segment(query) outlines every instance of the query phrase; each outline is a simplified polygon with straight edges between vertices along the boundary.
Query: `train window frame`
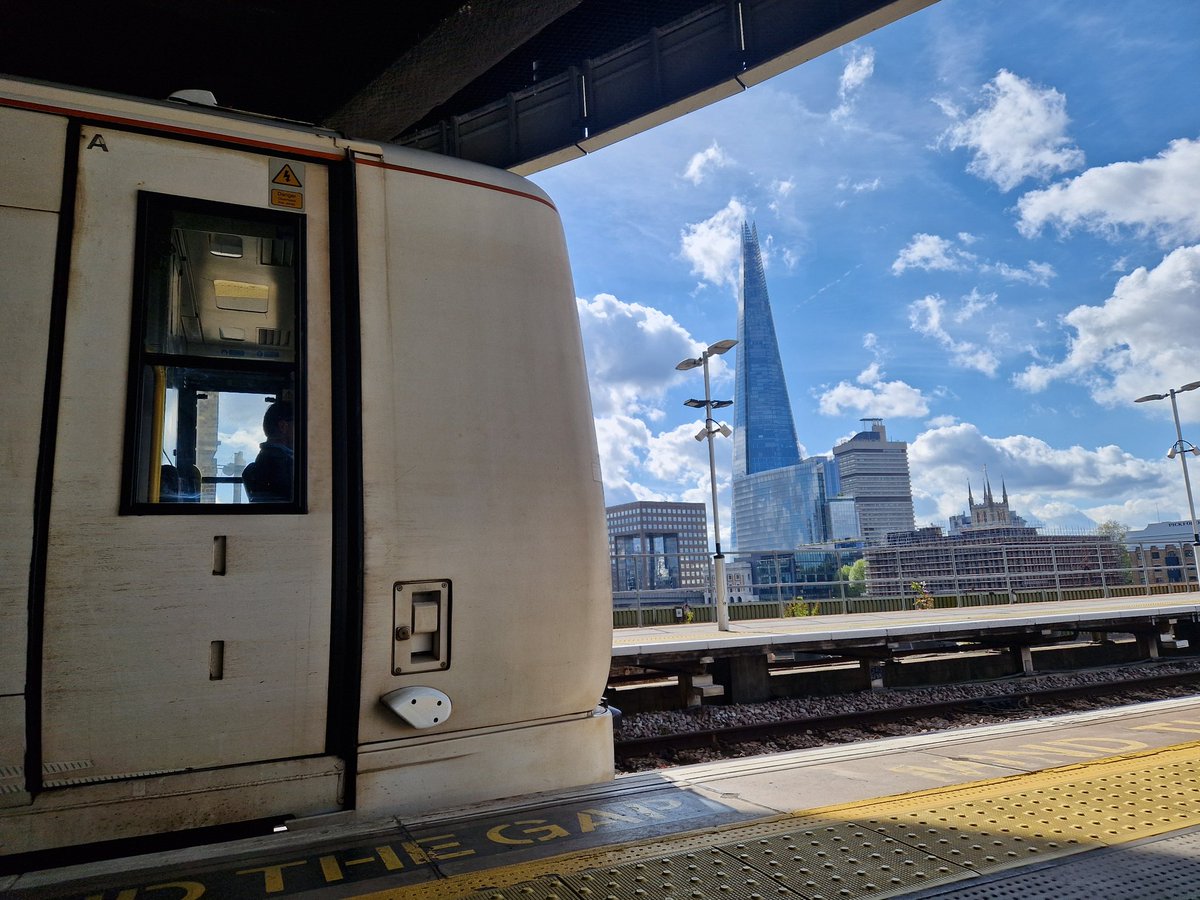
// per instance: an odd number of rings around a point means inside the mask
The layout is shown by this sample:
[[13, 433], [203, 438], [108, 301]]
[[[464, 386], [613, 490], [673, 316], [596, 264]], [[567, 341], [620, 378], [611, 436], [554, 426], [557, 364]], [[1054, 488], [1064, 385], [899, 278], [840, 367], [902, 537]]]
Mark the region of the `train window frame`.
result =
[[[119, 515], [231, 515], [292, 514], [307, 513], [307, 313], [307, 219], [303, 214], [146, 191], [138, 191], [125, 430]], [[163, 440], [153, 436], [165, 426], [161, 403], [169, 382], [178, 391], [216, 390], [291, 402], [294, 416], [292, 499], [284, 501], [239, 501], [240, 488], [234, 489], [235, 501], [217, 500], [219, 485], [231, 482], [241, 486], [241, 472], [204, 474], [195, 496], [163, 499], [162, 479], [170, 468], [178, 479], [183, 466], [176, 457], [162, 466]], [[272, 257], [270, 265], [290, 271], [291, 319], [290, 349], [266, 352], [226, 351], [203, 346], [197, 349], [170, 345], [171, 293], [176, 231], [184, 224], [215, 234], [212, 255], [237, 257], [236, 243], [229, 239], [238, 235], [263, 237], [261, 254], [281, 253], [281, 262]], [[251, 286], [231, 286], [233, 309], [258, 308], [260, 296]], [[211, 499], [205, 499], [204, 488], [212, 485]]]

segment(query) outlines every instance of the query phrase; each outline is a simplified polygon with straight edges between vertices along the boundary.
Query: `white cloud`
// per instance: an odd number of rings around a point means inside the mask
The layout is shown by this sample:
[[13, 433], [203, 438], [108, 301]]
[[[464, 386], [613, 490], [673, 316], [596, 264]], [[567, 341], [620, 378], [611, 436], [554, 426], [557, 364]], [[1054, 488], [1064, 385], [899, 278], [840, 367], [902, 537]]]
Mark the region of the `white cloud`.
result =
[[[1065, 96], [1052, 88], [1041, 88], [1003, 68], [982, 90], [982, 104], [974, 114], [955, 123], [943, 134], [942, 141], [952, 149], [965, 148], [974, 153], [966, 170], [1008, 191], [1027, 178], [1046, 179], [1084, 165], [1084, 153], [1073, 145], [1066, 133], [1068, 122]], [[956, 110], [943, 106], [944, 110], [957, 114]]]
[[902, 381], [885, 381], [878, 362], [874, 362], [855, 378], [859, 386], [843, 381], [819, 395], [819, 410], [823, 415], [837, 416], [856, 411], [866, 416], [888, 418], [925, 416], [929, 410], [928, 404], [921, 391]]
[[909, 268], [931, 271], [963, 271], [975, 260], [973, 255], [956, 247], [948, 240], [939, 236], [925, 233], [916, 233], [891, 266], [893, 274], [899, 275]]
[[878, 383], [883, 379], [883, 374], [881, 369], [880, 362], [877, 360], [873, 362], [856, 377], [856, 381], [861, 384], [870, 385]]
[[1091, 169], [1068, 181], [1025, 194], [1018, 202], [1020, 232], [1027, 237], [1035, 237], [1048, 224], [1066, 233], [1078, 227], [1113, 236], [1120, 226], [1156, 236], [1163, 246], [1200, 239], [1200, 141], [1181, 139], [1172, 142], [1158, 157], [1137, 162], [1121, 162]]
[[655, 406], [670, 385], [678, 382], [680, 375], [673, 366], [684, 357], [697, 355], [704, 345], [694, 339], [672, 316], [652, 307], [622, 301], [610, 294], [599, 294], [593, 300], [577, 299], [594, 412], [599, 416], [640, 413], [654, 419], [658, 411]]
[[712, 143], [708, 148], [693, 155], [690, 160], [683, 174], [684, 178], [690, 181], [695, 185], [701, 184], [709, 173], [713, 170], [727, 167], [734, 162], [725, 152], [714, 138]]
[[[1149, 507], [1137, 504], [1137, 497], [1157, 502], [1173, 496], [1172, 473], [1159, 461], [1143, 460], [1113, 445], [1089, 449], [1079, 446], [1055, 448], [1039, 438], [1023, 435], [990, 438], [971, 423], [935, 426], [917, 436], [908, 448], [915, 499], [926, 517], [935, 513], [944, 527], [947, 517], [965, 510], [967, 482], [973, 483], [977, 501], [985, 465], [994, 490], [998, 493], [1002, 482], [1007, 487], [1013, 511], [1051, 526], [1077, 527], [1112, 517], [1136, 526], [1148, 521]], [[1128, 510], [1127, 516], [1102, 514], [1119, 507]]]
[[631, 499], [663, 499], [647, 495], [639, 485], [636, 489], [633, 479], [638, 477], [651, 437], [650, 430], [644, 421], [628, 415], [616, 414], [594, 418], [605, 493], [609, 503], [620, 502], [612, 498], [627, 496]]
[[869, 180], [854, 182], [849, 179], [844, 177], [838, 180], [837, 189], [844, 191], [851, 191], [855, 193], [867, 193], [877, 191], [883, 183], [879, 177]]
[[[943, 237], [926, 233], [916, 233], [891, 265], [892, 274], [901, 275], [909, 268], [927, 271], [961, 272], [974, 270], [984, 274], [994, 274], [1006, 280], [1045, 286], [1057, 273], [1051, 264], [1029, 260], [1024, 267], [1016, 267], [1004, 262], [993, 263], [984, 259]], [[956, 236], [960, 244], [968, 246], [977, 242], [978, 238], [968, 233], [960, 233]]]
[[[1175, 249], [1153, 269], [1139, 268], [1118, 280], [1112, 295], [1100, 306], [1077, 306], [1062, 319], [1075, 333], [1068, 338], [1066, 355], [1058, 362], [1031, 365], [1013, 379], [1018, 386], [1032, 392], [1043, 390], [1054, 380], [1065, 379], [1087, 384], [1095, 401], [1108, 406], [1132, 402], [1137, 397], [1194, 381], [1198, 373], [1197, 358], [1200, 351], [1200, 245]], [[1200, 422], [1198, 404], [1181, 404], [1181, 417]]]
[[[696, 373], [680, 373], [673, 367], [680, 359], [698, 355], [705, 345], [695, 340], [672, 316], [642, 304], [624, 302], [610, 294], [599, 294], [593, 300], [577, 299], [585, 351], [606, 500], [610, 504], [635, 499], [701, 502], [710, 498], [707, 446], [693, 439], [702, 422], [687, 423], [665, 432], [656, 432], [653, 423], [663, 418], [662, 401], [668, 389]], [[710, 375], [717, 385], [732, 379], [732, 369], [722, 356], [710, 361]], [[717, 455], [722, 484], [728, 481], [728, 453]]]
[[[908, 309], [910, 325], [914, 331], [934, 338], [944, 348], [950, 352], [950, 361], [953, 365], [978, 371], [990, 377], [994, 377], [999, 365], [999, 360], [991, 350], [969, 341], [957, 341], [946, 331], [942, 323], [945, 302], [938, 295], [929, 295], [910, 304]], [[977, 296], [973, 293], [967, 297], [967, 303], [980, 301], [971, 301]]]
[[977, 288], [973, 288], [971, 292], [963, 297], [959, 309], [952, 315], [955, 322], [961, 324], [972, 318], [978, 313], [989, 307], [994, 305], [997, 299], [997, 294], [993, 293], [982, 294]]
[[680, 235], [682, 258], [691, 264], [691, 272], [706, 282], [718, 286], [728, 286], [737, 292], [741, 249], [741, 225], [748, 217], [748, 211], [742, 202], [732, 197], [728, 204], [708, 219], [698, 223], [688, 224]]
[[[712, 536], [711, 505], [711, 476], [706, 442], [697, 442], [693, 436], [703, 427], [703, 419], [679, 425], [668, 431], [654, 433], [641, 421], [632, 417], [619, 415], [595, 419], [604, 480], [606, 503], [610, 505], [635, 499], [680, 502], [701, 502], [709, 509], [708, 524], [710, 540]], [[727, 451], [716, 453], [718, 501], [721, 507], [722, 540], [728, 542], [730, 538], [729, 500], [731, 477], [731, 454]]]
[[840, 77], [838, 90], [839, 104], [831, 113], [831, 119], [838, 120], [844, 118], [852, 112], [854, 97], [873, 75], [875, 55], [873, 48], [866, 47], [854, 50]]
[[1005, 263], [986, 264], [981, 267], [980, 271], [995, 273], [1005, 280], [1043, 286], [1047, 286], [1051, 278], [1055, 277], [1057, 273], [1052, 265], [1048, 263], [1040, 263], [1030, 259], [1024, 268], [1018, 268]]

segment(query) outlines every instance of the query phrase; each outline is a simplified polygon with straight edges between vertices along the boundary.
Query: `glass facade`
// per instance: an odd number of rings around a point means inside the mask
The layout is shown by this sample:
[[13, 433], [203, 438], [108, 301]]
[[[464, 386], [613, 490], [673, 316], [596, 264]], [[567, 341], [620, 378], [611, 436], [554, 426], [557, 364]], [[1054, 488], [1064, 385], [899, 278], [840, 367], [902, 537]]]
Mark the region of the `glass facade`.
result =
[[738, 341], [736, 367], [733, 478], [799, 465], [800, 459], [797, 436], [784, 376], [763, 268], [756, 229], [743, 222], [742, 237], [742, 287], [739, 299]]
[[703, 503], [636, 501], [606, 508], [612, 570], [612, 585], [615, 597], [623, 592], [656, 591], [705, 587], [708, 582], [708, 542], [706, 509]]
[[[802, 460], [779, 352], [756, 229], [743, 222], [742, 235], [742, 288], [740, 293], [735, 396], [735, 423], [733, 461], [732, 545], [740, 551], [781, 551], [830, 540], [830, 511], [826, 501], [839, 493], [838, 471], [832, 460], [820, 457]], [[847, 524], [847, 516], [853, 520], [853, 508], [847, 514], [844, 503], [839, 511], [839, 537], [857, 537], [857, 527]]]
[[834, 541], [856, 539], [862, 536], [857, 513], [856, 501], [851, 497], [835, 497], [828, 500], [829, 522], [828, 539]]
[[733, 520], [736, 525], [736, 547], [739, 552], [759, 552], [793, 550], [802, 546], [826, 541], [828, 532], [825, 471], [830, 461], [819, 457], [805, 460], [795, 465], [733, 479]]

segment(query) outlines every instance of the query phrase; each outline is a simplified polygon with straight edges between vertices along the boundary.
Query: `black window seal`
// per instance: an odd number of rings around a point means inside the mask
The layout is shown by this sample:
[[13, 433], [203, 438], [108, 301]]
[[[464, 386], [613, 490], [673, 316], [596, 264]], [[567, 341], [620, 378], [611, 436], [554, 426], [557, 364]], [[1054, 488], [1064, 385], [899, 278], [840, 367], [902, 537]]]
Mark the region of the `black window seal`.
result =
[[[299, 213], [150, 191], [138, 191], [132, 295], [132, 308], [126, 390], [126, 409], [119, 516], [165, 515], [217, 515], [308, 514], [307, 401], [307, 217]], [[294, 500], [284, 503], [268, 502], [239, 504], [223, 503], [169, 502], [153, 503], [137, 500], [137, 457], [142, 417], [142, 373], [147, 364], [261, 374], [289, 372], [293, 377], [293, 404], [297, 421], [302, 424], [295, 439]], [[270, 222], [296, 231], [295, 286], [295, 360], [291, 364], [248, 358], [148, 353], [144, 348], [148, 268], [152, 256], [150, 227], [154, 213], [168, 211], [244, 220], [256, 223]]]

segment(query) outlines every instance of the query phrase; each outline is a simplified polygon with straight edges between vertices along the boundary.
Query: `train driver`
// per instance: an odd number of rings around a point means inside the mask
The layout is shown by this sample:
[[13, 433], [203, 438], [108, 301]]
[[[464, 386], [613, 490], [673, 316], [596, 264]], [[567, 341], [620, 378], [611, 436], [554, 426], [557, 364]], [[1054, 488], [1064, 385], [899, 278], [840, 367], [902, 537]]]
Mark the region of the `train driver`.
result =
[[252, 502], [292, 502], [293, 496], [294, 449], [294, 419], [293, 406], [290, 401], [278, 401], [269, 406], [263, 418], [263, 427], [267, 440], [260, 444], [260, 451], [255, 460], [243, 473], [245, 488]]

